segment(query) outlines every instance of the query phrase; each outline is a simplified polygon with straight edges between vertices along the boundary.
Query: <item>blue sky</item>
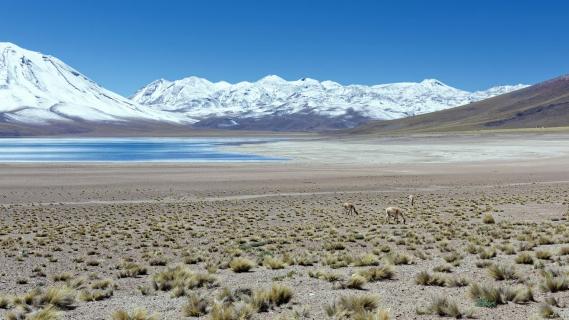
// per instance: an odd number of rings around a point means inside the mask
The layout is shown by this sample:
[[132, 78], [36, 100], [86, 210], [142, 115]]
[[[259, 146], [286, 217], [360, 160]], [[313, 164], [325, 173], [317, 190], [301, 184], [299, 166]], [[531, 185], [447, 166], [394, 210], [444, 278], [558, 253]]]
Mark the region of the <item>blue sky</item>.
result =
[[107, 88], [128, 96], [140, 87], [158, 78], [176, 79], [194, 75], [217, 81], [255, 80], [269, 74], [276, 74], [290, 80], [305, 77], [337, 81], [343, 84], [372, 84], [402, 81], [419, 81], [425, 78], [436, 78], [453, 86], [469, 90], [483, 89], [498, 84], [533, 83], [569, 72], [569, 1], [340, 1], [277, 0], [239, 1], [143, 1], [125, 0], [105, 1], [83, 0], [50, 1], [2, 0], [0, 14], [0, 40], [13, 42], [25, 48], [56, 56]]

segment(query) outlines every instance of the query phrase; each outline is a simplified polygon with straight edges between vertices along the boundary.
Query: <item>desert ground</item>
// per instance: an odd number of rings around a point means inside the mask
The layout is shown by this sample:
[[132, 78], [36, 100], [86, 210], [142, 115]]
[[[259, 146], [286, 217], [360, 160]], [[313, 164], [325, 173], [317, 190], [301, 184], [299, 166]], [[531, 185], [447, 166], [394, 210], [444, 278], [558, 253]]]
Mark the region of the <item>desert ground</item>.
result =
[[[365, 319], [437, 319], [443, 317], [489, 319], [569, 318], [569, 224], [567, 218], [569, 203], [569, 134], [533, 135], [520, 134], [458, 137], [384, 138], [370, 141], [314, 140], [230, 147], [240, 151], [289, 156], [291, 161], [268, 163], [194, 164], [189, 163], [133, 164], [0, 164], [0, 317], [7, 319]], [[384, 211], [389, 205], [402, 208], [407, 222], [387, 221]], [[359, 213], [346, 214], [342, 206], [344, 202], [352, 202]], [[407, 197], [412, 194], [415, 200], [412, 206]]]

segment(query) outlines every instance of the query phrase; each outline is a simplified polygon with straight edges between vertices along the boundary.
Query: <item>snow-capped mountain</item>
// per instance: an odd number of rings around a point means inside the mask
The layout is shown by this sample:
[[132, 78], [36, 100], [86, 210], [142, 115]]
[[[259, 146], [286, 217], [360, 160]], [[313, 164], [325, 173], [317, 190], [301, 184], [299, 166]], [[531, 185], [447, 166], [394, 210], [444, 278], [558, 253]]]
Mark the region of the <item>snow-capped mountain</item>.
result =
[[220, 127], [255, 128], [267, 129], [271, 127], [266, 123], [277, 120], [282, 125], [283, 119], [288, 117], [288, 121], [302, 121], [301, 127], [307, 123], [308, 116], [319, 120], [314, 122], [320, 127], [350, 127], [371, 119], [389, 120], [437, 111], [470, 103], [526, 87], [526, 85], [502, 86], [494, 87], [484, 91], [469, 92], [451, 87], [437, 80], [428, 79], [418, 83], [409, 82], [385, 84], [369, 86], [361, 85], [344, 85], [331, 81], [319, 81], [308, 78], [292, 81], [287, 81], [275, 75], [271, 75], [254, 82], [241, 82], [233, 84], [226, 82], [213, 82], [197, 77], [190, 77], [175, 81], [157, 80], [139, 90], [131, 98], [138, 103], [151, 106], [157, 109], [183, 114], [197, 122], [197, 126]]
[[430, 79], [417, 83], [397, 83], [371, 86], [357, 85], [344, 85], [331, 81], [319, 81], [307, 78], [294, 81], [287, 81], [277, 76], [267, 76], [255, 82], [241, 82], [233, 84], [226, 82], [213, 82], [197, 77], [191, 77], [176, 81], [158, 80], [141, 89], [130, 100], [103, 88], [57, 58], [21, 48], [11, 43], [0, 42], [0, 123], [35, 125], [68, 124], [87, 126], [84, 124], [119, 124], [124, 128], [133, 123], [164, 127], [175, 125], [183, 129], [190, 124], [196, 127], [247, 129], [291, 130], [313, 130], [352, 127], [372, 119], [395, 119], [435, 111], [465, 104], [525, 87], [525, 85], [495, 87], [485, 91], [469, 92], [450, 87], [439, 81]]
[[76, 70], [54, 57], [21, 48], [11, 43], [0, 42], [0, 122], [9, 122], [35, 124], [44, 124], [54, 122], [90, 121], [97, 122], [120, 122], [136, 120], [178, 122], [182, 121], [178, 115], [165, 112], [139, 104], [101, 87]]

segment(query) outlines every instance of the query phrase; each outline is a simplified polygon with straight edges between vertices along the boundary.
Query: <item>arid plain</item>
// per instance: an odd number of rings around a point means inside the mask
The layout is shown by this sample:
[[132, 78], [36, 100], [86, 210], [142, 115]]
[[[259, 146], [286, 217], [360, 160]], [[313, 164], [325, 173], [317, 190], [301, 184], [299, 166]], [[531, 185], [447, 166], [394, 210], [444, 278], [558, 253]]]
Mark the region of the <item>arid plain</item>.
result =
[[[442, 317], [490, 319], [521, 319], [569, 316], [565, 308], [569, 303], [569, 227], [567, 216], [569, 205], [569, 135], [563, 133], [408, 137], [359, 140], [341, 139], [287, 141], [230, 148], [238, 151], [291, 157], [291, 161], [264, 163], [193, 164], [176, 163], [102, 164], [0, 164], [0, 317], [9, 319], [215, 319], [436, 319]], [[401, 206], [407, 218], [407, 224], [387, 223], [383, 209], [389, 206]], [[354, 204], [359, 214], [347, 215], [341, 206], [346, 201]], [[413, 207], [407, 199], [410, 194], [416, 196]]]

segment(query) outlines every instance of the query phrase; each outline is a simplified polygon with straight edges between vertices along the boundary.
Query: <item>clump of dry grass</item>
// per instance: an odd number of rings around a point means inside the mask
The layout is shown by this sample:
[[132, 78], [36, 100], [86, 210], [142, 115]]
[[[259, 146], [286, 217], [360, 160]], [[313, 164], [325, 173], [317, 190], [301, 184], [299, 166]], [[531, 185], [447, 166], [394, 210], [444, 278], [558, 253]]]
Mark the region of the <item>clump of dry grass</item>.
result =
[[378, 267], [373, 267], [366, 270], [360, 271], [358, 274], [364, 277], [365, 277], [368, 282], [374, 282], [384, 280], [389, 280], [394, 278], [395, 274], [393, 267], [389, 265]]
[[45, 308], [29, 314], [25, 317], [25, 320], [56, 320], [60, 319], [60, 314], [53, 306], [49, 306]]
[[329, 272], [318, 270], [316, 271], [309, 271], [308, 274], [311, 278], [314, 278], [324, 280], [330, 282], [336, 282], [342, 280], [342, 275], [333, 272]]
[[429, 286], [435, 286], [458, 287], [462, 287], [468, 285], [469, 281], [465, 278], [461, 277], [452, 277], [447, 275], [441, 274], [431, 274], [425, 271], [422, 271], [416, 275], [415, 279], [415, 283], [420, 285]]
[[53, 281], [58, 282], [63, 282], [68, 281], [73, 278], [73, 276], [72, 274], [68, 272], [66, 272], [56, 275], [53, 276]]
[[183, 312], [185, 316], [190, 317], [198, 317], [202, 316], [206, 314], [209, 303], [209, 301], [204, 297], [195, 293], [193, 293], [189, 296], [187, 304], [183, 305]]
[[532, 256], [528, 253], [523, 252], [523, 253], [518, 254], [515, 259], [515, 262], [518, 264], [533, 264], [534, 260]]
[[362, 295], [358, 296], [342, 296], [331, 304], [324, 307], [326, 314], [330, 317], [338, 319], [344, 318], [359, 319], [389, 319], [388, 313], [384, 310], [377, 310], [379, 306], [379, 298], [374, 295]]
[[498, 280], [518, 280], [519, 276], [515, 268], [516, 267], [504, 265], [491, 264], [487, 269], [489, 274], [493, 279]]
[[252, 295], [251, 300], [251, 304], [260, 312], [265, 312], [274, 307], [290, 302], [293, 296], [293, 291], [288, 287], [281, 285], [277, 284], [273, 284], [270, 289], [263, 289], [255, 290]]
[[482, 222], [486, 224], [494, 224], [495, 222], [495, 220], [491, 213], [487, 213], [483, 215]]
[[4, 296], [0, 296], [0, 309], [7, 309], [11, 308], [12, 304], [11, 303], [11, 299], [8, 297]]
[[250, 304], [242, 302], [236, 302], [238, 303], [224, 304], [215, 302], [210, 313], [210, 320], [248, 320], [252, 318], [255, 313], [255, 308]]
[[552, 256], [552, 254], [550, 251], [546, 250], [540, 250], [535, 253], [536, 258], [543, 260], [550, 260]]
[[111, 289], [101, 290], [97, 289], [92, 291], [88, 290], [84, 290], [80, 292], [79, 298], [80, 300], [88, 302], [99, 301], [111, 298], [115, 292]]
[[353, 265], [361, 267], [362, 266], [375, 266], [379, 265], [380, 262], [377, 256], [373, 254], [365, 254], [354, 259], [353, 261]]
[[136, 277], [147, 274], [147, 270], [146, 267], [141, 266], [135, 263], [130, 262], [126, 262], [119, 266], [118, 267], [120, 270], [118, 274], [118, 278], [123, 278]]
[[491, 248], [487, 249], [482, 249], [479, 253], [479, 258], [482, 259], [491, 259], [496, 257], [497, 253], [495, 249], [494, 248]]
[[353, 274], [345, 281], [340, 284], [340, 287], [344, 289], [351, 289], [362, 290], [364, 285], [368, 282], [366, 278], [364, 276], [357, 274]]
[[269, 256], [265, 256], [265, 257], [263, 260], [263, 266], [269, 269], [273, 269], [274, 270], [279, 269], [283, 269], [286, 265], [282, 259], [277, 258]]
[[392, 253], [388, 255], [385, 258], [388, 264], [399, 265], [406, 265], [413, 264], [413, 262], [412, 258], [408, 255], [401, 253]]
[[186, 266], [180, 265], [155, 274], [152, 276], [152, 284], [155, 290], [165, 291], [169, 291], [173, 290], [173, 295], [178, 297], [185, 294], [186, 290], [204, 287], [213, 287], [217, 285], [217, 278], [213, 275], [206, 273], [195, 273]]
[[540, 316], [545, 319], [552, 319], [559, 318], [560, 316], [553, 308], [552, 306], [546, 303], [542, 303], [539, 305], [538, 312], [539, 316]]
[[569, 247], [565, 246], [559, 249], [558, 254], [560, 256], [569, 255]]
[[469, 295], [475, 302], [478, 307], [495, 307], [498, 305], [505, 304], [509, 301], [520, 304], [526, 303], [531, 301], [535, 301], [531, 287], [520, 287], [516, 288], [499, 286], [472, 284], [469, 289]]
[[249, 271], [256, 266], [255, 262], [246, 258], [240, 257], [236, 258], [235, 258], [230, 262], [229, 266], [235, 273], [247, 272]]
[[76, 291], [66, 286], [61, 286], [57, 287], [51, 287], [46, 290], [39, 298], [39, 305], [52, 305], [60, 309], [70, 309], [76, 302]]
[[464, 317], [473, 318], [472, 311], [466, 312], [461, 311], [457, 304], [453, 301], [445, 297], [435, 297], [427, 307], [423, 308], [419, 308], [416, 310], [417, 314], [422, 315], [437, 315], [441, 317], [449, 317], [459, 319]]
[[541, 289], [545, 292], [552, 292], [552, 293], [569, 290], [569, 280], [566, 275], [557, 273], [552, 271], [547, 271], [543, 273], [543, 280], [540, 285]]
[[446, 273], [450, 273], [452, 272], [452, 268], [451, 266], [447, 264], [442, 264], [444, 265], [439, 265], [433, 268], [433, 271], [436, 272]]
[[147, 311], [144, 309], [139, 308], [134, 310], [130, 313], [124, 310], [120, 310], [116, 311], [112, 314], [112, 319], [115, 320], [158, 320], [159, 318], [158, 314], [149, 315]]

